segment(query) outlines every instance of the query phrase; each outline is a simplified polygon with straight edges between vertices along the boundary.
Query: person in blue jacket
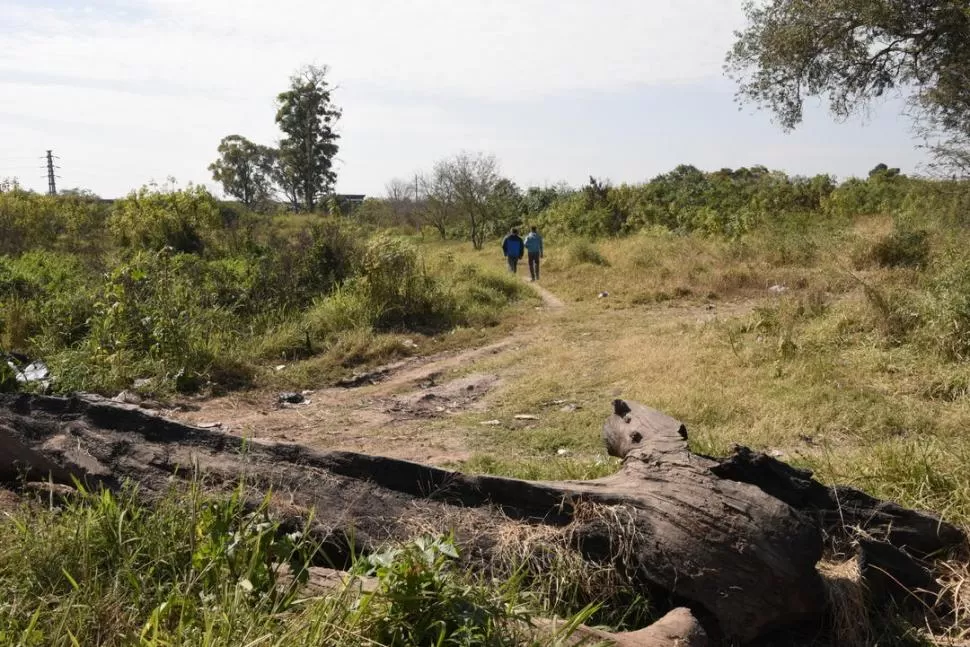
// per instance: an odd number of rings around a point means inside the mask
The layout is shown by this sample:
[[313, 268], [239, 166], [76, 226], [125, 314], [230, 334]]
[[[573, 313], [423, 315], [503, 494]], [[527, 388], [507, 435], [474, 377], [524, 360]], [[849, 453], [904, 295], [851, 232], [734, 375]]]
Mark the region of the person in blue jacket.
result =
[[503, 252], [507, 260], [509, 269], [512, 273], [516, 273], [518, 261], [523, 257], [525, 248], [523, 240], [519, 235], [518, 229], [512, 229], [511, 233], [506, 236], [502, 242], [502, 246]]
[[541, 236], [539, 235], [535, 226], [533, 226], [523, 242], [528, 254], [528, 262], [531, 279], [531, 281], [535, 281], [539, 280], [539, 274], [540, 260], [543, 256], [543, 241]]

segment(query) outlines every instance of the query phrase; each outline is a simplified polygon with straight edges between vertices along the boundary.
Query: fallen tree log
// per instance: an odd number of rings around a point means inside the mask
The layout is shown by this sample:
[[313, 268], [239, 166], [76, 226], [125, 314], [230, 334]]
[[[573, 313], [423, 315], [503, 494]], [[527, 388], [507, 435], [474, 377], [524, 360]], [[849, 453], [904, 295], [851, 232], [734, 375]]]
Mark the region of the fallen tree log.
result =
[[[497, 477], [468, 475], [394, 459], [343, 452], [319, 453], [297, 445], [257, 444], [220, 432], [181, 425], [132, 406], [88, 396], [66, 398], [0, 395], [0, 479], [49, 477], [62, 482], [71, 478], [115, 489], [130, 479], [148, 496], [159, 495], [195, 474], [204, 474], [211, 484], [238, 482], [242, 477], [261, 492], [271, 491], [280, 510], [314, 512], [315, 529], [338, 567], [342, 556], [374, 550], [387, 541], [407, 539], [417, 531], [416, 518], [446, 524], [486, 559], [499, 541], [495, 529], [509, 523], [562, 530], [571, 547], [592, 562], [614, 565], [650, 594], [666, 596], [670, 608], [687, 605], [712, 637], [741, 643], [823, 613], [825, 602], [823, 583], [815, 567], [823, 552], [823, 526], [813, 514], [827, 512], [820, 494], [803, 505], [784, 486], [785, 464], [766, 462], [742, 448], [723, 462], [694, 454], [687, 447], [685, 426], [672, 418], [632, 402], [616, 401], [603, 431], [609, 452], [624, 459], [620, 472], [596, 481], [531, 482]], [[962, 542], [961, 532], [931, 516], [895, 508], [872, 498], [873, 506], [909, 520], [912, 533], [901, 535], [891, 528], [877, 538], [901, 549], [918, 547], [921, 555]], [[802, 471], [787, 482], [817, 493], [827, 489]]]

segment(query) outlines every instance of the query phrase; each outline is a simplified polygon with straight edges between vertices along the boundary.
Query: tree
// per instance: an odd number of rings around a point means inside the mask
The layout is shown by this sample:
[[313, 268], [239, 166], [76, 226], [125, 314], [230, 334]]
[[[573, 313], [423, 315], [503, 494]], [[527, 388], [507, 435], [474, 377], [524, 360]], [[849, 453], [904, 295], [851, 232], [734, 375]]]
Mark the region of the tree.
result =
[[534, 186], [528, 188], [523, 197], [523, 208], [529, 216], [536, 216], [550, 207], [554, 203], [559, 200], [572, 194], [573, 192], [569, 186], [561, 183], [560, 185], [542, 187]]
[[307, 66], [291, 78], [290, 89], [278, 95], [276, 121], [285, 136], [280, 142], [278, 166], [276, 176], [292, 199], [296, 199], [301, 207], [308, 211], [313, 211], [320, 201], [321, 197], [331, 193], [336, 177], [333, 167], [333, 160], [338, 151], [337, 140], [339, 136], [332, 130], [342, 112], [332, 103], [330, 86], [326, 79], [328, 67]]
[[523, 215], [526, 211], [522, 194], [518, 186], [508, 178], [501, 178], [496, 183], [489, 199], [492, 217], [488, 227], [488, 234], [495, 235], [507, 233], [511, 227], [522, 224]]
[[869, 171], [868, 176], [871, 179], [875, 178], [884, 179], [889, 178], [889, 179], [897, 177], [900, 175], [900, 168], [890, 168], [884, 163], [879, 163], [874, 168]]
[[63, 189], [58, 192], [58, 195], [68, 197], [74, 197], [84, 199], [96, 200], [101, 198], [96, 193], [88, 189], [80, 187], [72, 187], [74, 188]]
[[213, 174], [213, 179], [221, 184], [226, 195], [236, 198], [248, 208], [252, 209], [264, 204], [273, 197], [273, 169], [277, 154], [275, 150], [255, 143], [240, 135], [229, 135], [222, 139], [218, 148], [219, 158], [207, 167]]
[[442, 240], [446, 239], [448, 231], [455, 221], [457, 209], [455, 197], [449, 177], [444, 165], [439, 163], [431, 174], [419, 176], [419, 185], [424, 196], [424, 221], [437, 231]]
[[285, 197], [290, 207], [294, 211], [299, 211], [301, 206], [300, 177], [295, 167], [287, 162], [278, 152], [274, 159], [271, 171], [273, 181], [278, 189]]
[[461, 153], [452, 158], [440, 161], [435, 166], [434, 174], [436, 187], [450, 200], [458, 214], [467, 220], [472, 244], [475, 249], [482, 249], [490, 222], [494, 219], [495, 211], [492, 196], [500, 179], [497, 161], [493, 155]]
[[970, 7], [965, 0], [770, 0], [763, 2], [747, 2], [744, 9], [748, 23], [727, 56], [726, 71], [739, 82], [739, 99], [768, 107], [786, 130], [801, 122], [804, 98], [811, 96], [827, 97], [832, 113], [843, 119], [891, 89], [909, 91], [910, 108], [917, 120], [917, 129], [939, 161], [964, 172], [970, 172]]
[[417, 177], [414, 182], [398, 178], [394, 178], [385, 186], [386, 202], [393, 216], [395, 224], [403, 224], [417, 227], [419, 224], [416, 218], [418, 210], [418, 196]]

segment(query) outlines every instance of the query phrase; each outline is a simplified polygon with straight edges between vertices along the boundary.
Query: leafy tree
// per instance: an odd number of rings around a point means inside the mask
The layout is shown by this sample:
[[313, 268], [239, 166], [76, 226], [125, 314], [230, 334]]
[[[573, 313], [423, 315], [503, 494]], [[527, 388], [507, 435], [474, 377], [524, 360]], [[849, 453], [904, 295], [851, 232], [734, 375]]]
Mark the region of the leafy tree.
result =
[[497, 160], [493, 155], [462, 153], [452, 158], [440, 161], [436, 164], [434, 173], [437, 187], [467, 222], [474, 249], [481, 249], [495, 215], [495, 211], [492, 197], [500, 180]]
[[446, 165], [439, 163], [431, 174], [419, 176], [419, 185], [425, 197], [424, 201], [423, 220], [437, 231], [442, 240], [446, 238], [451, 227], [457, 222], [457, 208], [455, 194]]
[[273, 196], [273, 167], [278, 154], [274, 149], [256, 144], [241, 135], [229, 135], [222, 139], [218, 148], [220, 157], [207, 167], [213, 174], [213, 179], [222, 184], [224, 193], [239, 200], [248, 208], [255, 208], [266, 203]]
[[497, 181], [489, 199], [491, 210], [493, 216], [488, 228], [491, 235], [505, 234], [512, 226], [521, 224], [525, 209], [522, 193], [517, 185], [506, 177]]
[[609, 234], [615, 235], [620, 233], [626, 221], [626, 215], [614, 205], [609, 199], [611, 187], [609, 181], [602, 181], [590, 176], [588, 185], [584, 187], [582, 191], [587, 211], [600, 213], [600, 215], [606, 214], [606, 218], [599, 218], [606, 223], [606, 228]]
[[869, 171], [868, 176], [870, 179], [893, 178], [900, 175], [900, 168], [890, 168], [884, 163], [879, 163], [874, 168]]
[[342, 113], [332, 102], [330, 86], [326, 79], [328, 67], [307, 66], [291, 78], [290, 89], [278, 95], [276, 121], [285, 136], [280, 142], [279, 159], [276, 176], [291, 200], [308, 211], [313, 211], [322, 197], [331, 192], [336, 176], [333, 167], [333, 160], [338, 150], [337, 140], [339, 136], [332, 129]]
[[272, 180], [280, 192], [282, 193], [290, 207], [294, 211], [299, 211], [301, 207], [301, 190], [300, 177], [298, 171], [289, 161], [289, 160], [278, 154], [275, 158], [271, 170]]
[[523, 197], [523, 207], [526, 213], [530, 216], [535, 216], [549, 208], [554, 202], [572, 194], [572, 190], [564, 184], [553, 186], [547, 186], [543, 187], [533, 186], [528, 188]]
[[784, 128], [791, 129], [802, 120], [804, 98], [811, 96], [827, 96], [832, 113], [843, 119], [890, 89], [911, 89], [911, 107], [938, 160], [970, 173], [970, 8], [966, 0], [769, 0], [745, 3], [746, 25], [728, 55], [726, 67], [729, 74], [739, 81], [739, 99], [769, 107]]
[[58, 192], [58, 195], [68, 197], [73, 197], [83, 199], [97, 200], [101, 198], [96, 193], [88, 189], [80, 187], [72, 187], [74, 188], [63, 189]]

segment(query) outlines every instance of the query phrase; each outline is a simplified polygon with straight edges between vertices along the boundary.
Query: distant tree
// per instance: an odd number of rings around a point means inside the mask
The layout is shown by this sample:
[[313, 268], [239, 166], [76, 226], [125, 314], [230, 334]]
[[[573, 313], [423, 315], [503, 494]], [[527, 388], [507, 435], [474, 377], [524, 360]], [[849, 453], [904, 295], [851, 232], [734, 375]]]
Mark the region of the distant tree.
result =
[[565, 184], [541, 187], [535, 186], [529, 187], [523, 196], [523, 207], [527, 215], [534, 216], [546, 210], [554, 203], [558, 200], [572, 194], [572, 190]]
[[590, 212], [599, 212], [606, 215], [606, 226], [609, 234], [614, 235], [619, 234], [626, 223], [627, 215], [610, 200], [611, 186], [609, 180], [603, 181], [590, 176], [589, 182], [583, 189], [582, 193], [584, 198], [586, 210]]
[[514, 182], [506, 178], [501, 178], [496, 182], [489, 199], [491, 216], [488, 234], [494, 235], [507, 232], [513, 226], [524, 224], [522, 220], [525, 213], [525, 209], [522, 192]]
[[417, 182], [396, 178], [387, 183], [385, 190], [386, 202], [389, 209], [397, 223], [412, 226], [419, 226], [416, 217], [418, 210], [418, 189]]
[[475, 249], [481, 249], [490, 226], [496, 215], [493, 200], [493, 195], [500, 180], [497, 161], [494, 156], [477, 153], [462, 153], [450, 158], [436, 163], [434, 174], [437, 187], [449, 199], [460, 216], [467, 222], [472, 243]]
[[431, 174], [421, 175], [418, 179], [420, 188], [424, 198], [423, 221], [437, 231], [442, 240], [446, 239], [451, 228], [456, 223], [457, 215], [457, 208], [456, 199], [450, 177], [445, 166], [439, 163]]
[[0, 193], [12, 191], [17, 191], [21, 189], [19, 178], [15, 177], [6, 177], [0, 180]]
[[336, 178], [332, 163], [338, 151], [337, 141], [339, 136], [332, 130], [342, 113], [331, 101], [331, 88], [327, 80], [328, 67], [307, 66], [291, 77], [290, 89], [278, 95], [276, 121], [285, 136], [280, 142], [277, 178], [282, 181], [284, 193], [292, 191], [291, 197], [298, 198], [300, 207], [312, 212], [320, 203], [322, 197], [330, 193]]
[[273, 169], [277, 154], [275, 150], [255, 143], [240, 135], [229, 135], [222, 139], [218, 148], [219, 158], [208, 166], [213, 175], [213, 179], [221, 184], [225, 194], [239, 200], [248, 208], [253, 209], [266, 204], [273, 196]]
[[291, 210], [295, 211], [299, 211], [302, 205], [301, 198], [301, 187], [300, 178], [295, 167], [287, 162], [281, 155], [277, 154], [274, 159], [271, 170], [272, 179], [278, 191], [283, 194]]
[[100, 197], [91, 190], [79, 187], [72, 187], [74, 188], [63, 189], [57, 193], [60, 195], [87, 199], [99, 199]]
[[900, 175], [900, 168], [890, 168], [884, 163], [879, 163], [874, 168], [869, 171], [868, 176], [870, 178], [893, 178]]
[[827, 96], [832, 113], [843, 119], [892, 88], [911, 92], [910, 103], [919, 128], [939, 162], [970, 174], [970, 8], [966, 0], [857, 0], [843, 1], [769, 0], [744, 4], [747, 23], [727, 57], [726, 71], [739, 82], [739, 99], [769, 107], [784, 128], [791, 129], [802, 121], [804, 98], [811, 96]]

